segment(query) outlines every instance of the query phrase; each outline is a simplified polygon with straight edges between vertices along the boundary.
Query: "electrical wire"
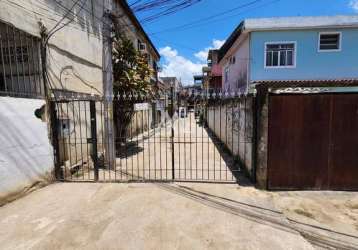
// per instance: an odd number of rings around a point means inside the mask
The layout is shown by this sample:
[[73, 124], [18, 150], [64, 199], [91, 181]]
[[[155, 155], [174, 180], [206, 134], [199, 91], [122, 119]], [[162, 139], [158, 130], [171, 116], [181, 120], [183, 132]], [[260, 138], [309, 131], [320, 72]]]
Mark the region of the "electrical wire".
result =
[[[149, 33], [149, 35], [155, 35], [163, 33], [172, 32], [177, 32], [199, 27], [212, 23], [218, 22], [219, 21], [226, 20], [233, 17], [239, 16], [258, 9], [277, 2], [282, 1], [280, 0], [274, 0], [264, 4], [245, 10], [240, 12], [233, 15], [226, 16], [221, 18], [216, 18], [218, 19], [212, 18], [212, 19], [205, 22], [202, 22], [205, 20], [199, 20], [189, 23], [183, 25], [177, 26], [159, 31], [155, 32]], [[202, 18], [205, 19], [211, 19], [209, 18]], [[262, 1], [264, 0], [260, 0], [258, 1]]]
[[[33, 10], [29, 9], [14, 2], [9, 0], [7, 0], [4, 3], [12, 6], [18, 9], [24, 10], [30, 14], [35, 14], [41, 17], [42, 18], [55, 22], [59, 21], [58, 20], [50, 17], [49, 16], [44, 14], [44, 13], [37, 12]], [[85, 31], [74, 25], [69, 25], [69, 27], [70, 27], [77, 30], [81, 32], [87, 32], [85, 33], [91, 35], [94, 37], [98, 38], [98, 34], [92, 33], [94, 32]], [[57, 13], [56, 15], [60, 17], [62, 17], [62, 15], [60, 15]], [[45, 10], [47, 9], [41, 8], [46, 11], [50, 11], [49, 9]], [[35, 5], [37, 6], [36, 3]]]
[[[52, 31], [53, 32], [68, 15], [73, 12], [74, 7], [76, 6], [79, 1], [80, 1], [82, 0], [77, 0], [67, 12], [55, 25], [49, 32], [50, 35]], [[84, 0], [85, 3], [86, 0]]]
[[[49, 31], [46, 43], [48, 43], [49, 39], [57, 32], [65, 27], [74, 21], [75, 16], [73, 14], [73, 18], [71, 19], [66, 23], [59, 27], [60, 28], [55, 29], [66, 17], [69, 13], [71, 13], [75, 5], [76, 7], [77, 3], [81, 1], [82, 0], [77, 0], [75, 4], [72, 7], [60, 21]], [[87, 0], [83, 0], [83, 2], [79, 9], [78, 14], [81, 12]]]
[[[203, 0], [152, 0], [152, 2], [150, 2], [139, 7], [134, 7], [133, 10], [135, 12], [152, 11], [159, 8], [159, 12], [146, 17], [143, 19], [141, 19], [141, 23], [146, 23], [151, 22], [164, 16], [175, 14], [181, 10], [188, 8], [202, 1]], [[165, 9], [164, 10], [160, 10], [161, 9]]]
[[152, 34], [164, 33], [162, 32], [170, 31], [176, 29], [184, 28], [192, 25], [200, 23], [204, 21], [210, 20], [218, 17], [238, 10], [255, 4], [264, 0], [255, 0], [248, 3], [240, 5], [225, 11], [221, 12], [202, 18], [196, 20], [182, 25], [176, 26], [171, 28], [165, 29], [161, 31], [155, 32]]

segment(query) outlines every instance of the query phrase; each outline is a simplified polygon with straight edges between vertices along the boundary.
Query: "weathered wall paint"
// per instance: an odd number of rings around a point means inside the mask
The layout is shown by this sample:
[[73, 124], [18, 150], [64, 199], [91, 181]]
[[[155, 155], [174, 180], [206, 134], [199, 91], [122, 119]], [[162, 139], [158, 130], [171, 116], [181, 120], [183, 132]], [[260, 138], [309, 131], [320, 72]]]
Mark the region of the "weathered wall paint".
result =
[[[225, 63], [222, 63], [222, 85], [224, 90], [229, 92], [234, 91], [241, 90], [245, 90], [247, 85], [247, 81], [248, 67], [247, 68], [249, 57], [249, 46], [250, 44], [248, 35], [243, 41], [239, 41], [238, 44], [233, 47], [222, 60]], [[229, 79], [225, 80], [225, 70], [228, 69], [228, 78]], [[235, 56], [235, 63], [230, 63], [230, 58]]]
[[[92, 1], [86, 1], [83, 7], [86, 11], [80, 11], [81, 4], [76, 5], [70, 15], [75, 15], [74, 21], [68, 24], [65, 28], [61, 29], [54, 34], [49, 41], [48, 56], [48, 70], [51, 81], [51, 87], [59, 89], [67, 88], [67, 90], [89, 93], [99, 94], [95, 89], [102, 93], [102, 39], [101, 32], [103, 23], [93, 16], [99, 17], [103, 17], [103, 1], [97, 0]], [[68, 12], [54, 0], [18, 0], [15, 4], [9, 1], [0, 1], [0, 18], [2, 22], [13, 25], [17, 28], [37, 37], [40, 37], [40, 31], [38, 22], [42, 22], [49, 32], [54, 28], [56, 23]], [[60, 1], [60, 3], [68, 9], [71, 9], [74, 3], [71, 1]], [[60, 27], [69, 20], [65, 19], [57, 28]]]
[[24, 99], [18, 98], [0, 97], [0, 122], [1, 126], [0, 135], [0, 200], [6, 196], [20, 191], [36, 182], [46, 179], [48, 175], [53, 169], [53, 152], [48, 135], [47, 123], [34, 116], [34, 111], [46, 103], [42, 100]]
[[242, 167], [246, 168], [247, 172], [251, 175], [252, 167], [253, 130], [253, 113], [252, 106], [253, 98], [248, 97], [246, 98], [241, 98], [233, 103], [210, 106], [207, 113], [207, 119], [209, 128], [214, 132], [221, 142], [225, 144], [232, 154], [237, 157]]
[[[357, 65], [358, 51], [357, 43], [358, 39], [358, 29], [348, 28], [332, 30], [332, 29], [292, 31], [277, 31], [251, 32], [250, 52], [251, 58], [250, 73], [252, 81], [259, 80], [284, 80], [331, 79], [354, 78], [358, 78], [358, 63]], [[297, 44], [297, 55], [296, 68], [264, 69], [264, 58], [265, 42], [274, 42], [276, 41], [295, 41]], [[319, 33], [324, 31], [334, 31], [342, 32], [342, 50], [337, 52], [318, 52]]]

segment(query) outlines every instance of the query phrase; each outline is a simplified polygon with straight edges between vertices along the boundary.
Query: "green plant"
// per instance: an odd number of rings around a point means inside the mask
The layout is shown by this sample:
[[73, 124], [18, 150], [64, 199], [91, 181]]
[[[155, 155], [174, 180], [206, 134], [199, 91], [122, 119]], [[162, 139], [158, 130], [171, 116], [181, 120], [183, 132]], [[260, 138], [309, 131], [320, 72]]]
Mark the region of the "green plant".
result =
[[126, 132], [134, 114], [134, 103], [139, 101], [138, 99], [132, 98], [128, 98], [129, 95], [136, 96], [146, 96], [147, 100], [151, 89], [150, 77], [153, 73], [153, 71], [148, 64], [148, 61], [146, 55], [139, 53], [135, 48], [131, 40], [122, 34], [121, 36], [118, 31], [115, 37], [113, 43], [112, 61], [113, 67], [113, 88], [114, 94], [118, 96], [120, 100], [114, 101], [113, 108], [113, 114], [117, 140], [117, 145], [126, 141]]
[[147, 94], [150, 90], [150, 76], [152, 75], [153, 71], [148, 64], [147, 56], [138, 52], [135, 48], [131, 40], [123, 35], [114, 37], [112, 58], [113, 68], [113, 76], [114, 94], [121, 94], [127, 93]]

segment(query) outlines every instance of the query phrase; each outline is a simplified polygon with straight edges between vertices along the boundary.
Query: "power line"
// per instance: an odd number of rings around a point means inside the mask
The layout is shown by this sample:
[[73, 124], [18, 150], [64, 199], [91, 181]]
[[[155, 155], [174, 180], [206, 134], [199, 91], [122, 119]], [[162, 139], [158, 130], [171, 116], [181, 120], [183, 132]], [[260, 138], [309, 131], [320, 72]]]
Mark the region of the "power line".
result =
[[[174, 32], [182, 31], [198, 27], [209, 24], [210, 23], [214, 23], [220, 21], [225, 20], [229, 18], [239, 16], [249, 12], [263, 7], [271, 4], [277, 2], [282, 1], [280, 0], [274, 0], [258, 6], [232, 15], [217, 19], [218, 18], [214, 18], [209, 21], [205, 22], [203, 22], [204, 20], [198, 20], [193, 22], [178, 26], [170, 28], [164, 30], [151, 33], [149, 33], [149, 35], [153, 35], [176, 31]], [[207, 17], [206, 16], [205, 20], [209, 19], [211, 18]], [[258, 1], [264, 1], [262, 0], [255, 0]]]
[[177, 13], [179, 11], [190, 7], [202, 1], [203, 0], [152, 0], [154, 1], [148, 3], [143, 6], [133, 8], [133, 11], [138, 12], [142, 12], [147, 10], [160, 9], [164, 9], [159, 12], [149, 16], [141, 20], [142, 23], [145, 23], [153, 21], [161, 17]]
[[213, 18], [217, 18], [218, 17], [235, 11], [241, 9], [255, 4], [264, 0], [255, 0], [245, 4], [242, 4], [238, 6], [222, 12], [212, 15], [202, 18], [196, 20], [185, 24], [163, 30], [158, 32], [154, 32], [153, 34], [163, 33], [164, 32], [176, 29], [184, 28], [195, 24], [200, 23], [204, 21], [209, 20]]
[[[57, 23], [49, 32], [50, 33], [55, 30], [58, 25], [71, 13], [72, 13], [72, 12], [74, 8], [80, 0], [77, 0], [67, 12]], [[84, 0], [84, 4], [85, 2], [87, 0]]]
[[198, 50], [190, 47], [186, 45], [185, 45], [175, 42], [170, 41], [158, 36], [158, 35], [153, 34], [154, 37], [156, 37], [156, 39], [161, 40], [165, 42], [173, 44], [178, 46], [179, 47], [195, 52], [199, 51]]
[[138, 0], [129, 5], [131, 7], [137, 4], [143, 0]]
[[[74, 20], [75, 16], [73, 14], [73, 18], [69, 20], [69, 21], [58, 28], [56, 29], [61, 22], [66, 18], [68, 14], [72, 12], [74, 7], [78, 4], [77, 3], [81, 1], [82, 0], [77, 0], [72, 7], [63, 17], [49, 32], [48, 35], [46, 42], [46, 44], [49, 40], [54, 34], [68, 25]], [[87, 0], [83, 0], [83, 2], [78, 13], [80, 13], [82, 10]]]
[[[56, 22], [59, 20], [49, 17], [49, 16], [44, 14], [44, 13], [37, 12], [31, 9], [29, 9], [14, 2], [9, 0], [6, 0], [8, 1], [4, 3], [6, 3], [13, 6], [14, 7], [25, 11], [31, 14], [35, 14], [42, 17], [52, 21]], [[74, 25], [68, 25], [72, 28], [82, 32], [85, 32], [85, 31]], [[41, 5], [34, 4], [38, 7], [46, 11], [50, 11], [52, 10], [45, 8], [39, 6]], [[94, 37], [98, 37], [98, 35], [92, 32], [86, 31], [87, 34], [93, 35]], [[57, 13], [55, 13], [52, 11], [54, 14], [60, 17], [62, 17], [62, 15], [60, 15]]]

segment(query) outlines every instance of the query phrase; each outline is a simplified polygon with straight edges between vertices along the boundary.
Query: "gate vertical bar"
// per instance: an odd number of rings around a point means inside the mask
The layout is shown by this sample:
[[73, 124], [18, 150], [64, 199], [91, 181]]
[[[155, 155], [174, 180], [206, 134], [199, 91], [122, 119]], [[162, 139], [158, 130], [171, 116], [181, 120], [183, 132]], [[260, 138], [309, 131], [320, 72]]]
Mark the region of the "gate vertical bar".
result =
[[175, 178], [175, 172], [174, 149], [174, 114], [175, 110], [174, 101], [174, 87], [171, 87], [171, 122], [171, 145], [172, 167], [172, 179], [174, 182]]
[[5, 67], [4, 54], [6, 50], [4, 50], [3, 43], [3, 36], [0, 36], [0, 52], [1, 56], [0, 60], [1, 58], [2, 69], [2, 73], [4, 84], [4, 91], [7, 92], [7, 91], [8, 85], [7, 87], [6, 72]]
[[98, 167], [98, 162], [97, 143], [97, 129], [96, 112], [96, 108], [95, 101], [91, 100], [90, 103], [90, 111], [91, 129], [91, 133], [92, 153], [92, 157], [94, 168], [94, 180], [97, 181], [98, 181], [99, 170]]

